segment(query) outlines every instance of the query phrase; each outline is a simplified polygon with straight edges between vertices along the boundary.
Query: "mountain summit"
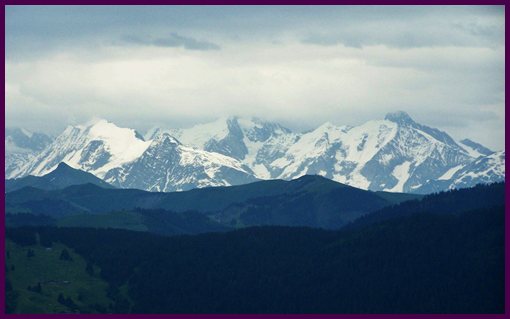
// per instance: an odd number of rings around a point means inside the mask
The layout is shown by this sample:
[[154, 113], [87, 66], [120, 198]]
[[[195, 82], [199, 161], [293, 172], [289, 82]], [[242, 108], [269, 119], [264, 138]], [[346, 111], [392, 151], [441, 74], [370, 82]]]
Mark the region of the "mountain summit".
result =
[[399, 111], [395, 112], [387, 113], [385, 117], [385, 120], [391, 121], [402, 125], [411, 124], [415, 123], [413, 119], [409, 116], [409, 114], [403, 111]]

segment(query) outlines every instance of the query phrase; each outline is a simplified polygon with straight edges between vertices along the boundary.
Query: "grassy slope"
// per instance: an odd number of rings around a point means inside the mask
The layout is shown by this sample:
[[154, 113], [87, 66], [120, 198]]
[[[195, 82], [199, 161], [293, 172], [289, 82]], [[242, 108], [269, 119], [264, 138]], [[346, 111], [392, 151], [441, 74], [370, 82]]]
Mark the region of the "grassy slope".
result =
[[[96, 275], [92, 276], [87, 273], [85, 260], [64, 245], [54, 243], [51, 249], [38, 245], [23, 247], [7, 240], [6, 247], [8, 254], [6, 261], [7, 270], [6, 277], [10, 282], [16, 295], [16, 304], [15, 313], [68, 313], [74, 311], [58, 302], [58, 297], [61, 292], [65, 298], [70, 297], [80, 310], [73, 312], [92, 313], [98, 312], [94, 305], [99, 305], [107, 310], [111, 301], [106, 294], [108, 284]], [[73, 261], [60, 260], [60, 255], [63, 249], [68, 249]], [[42, 288], [42, 293], [27, 290], [28, 286], [36, 286], [40, 281]], [[27, 257], [27, 249], [32, 249], [36, 254], [32, 257]], [[99, 269], [94, 266], [95, 273], [99, 274]]]

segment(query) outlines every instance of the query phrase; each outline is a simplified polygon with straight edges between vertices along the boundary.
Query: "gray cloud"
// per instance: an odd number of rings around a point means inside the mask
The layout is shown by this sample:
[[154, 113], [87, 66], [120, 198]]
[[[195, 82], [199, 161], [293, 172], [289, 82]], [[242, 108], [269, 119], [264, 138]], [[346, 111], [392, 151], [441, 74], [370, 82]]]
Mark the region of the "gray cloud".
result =
[[103, 117], [122, 125], [144, 130], [154, 125], [181, 127], [227, 115], [252, 116], [278, 121], [296, 130], [306, 130], [325, 122], [355, 125], [368, 120], [383, 118], [386, 112], [403, 109], [419, 122], [444, 130], [459, 139], [468, 137], [496, 150], [504, 148], [505, 105], [504, 78], [504, 6], [180, 6], [6, 6], [6, 120], [8, 125], [57, 133], [67, 125], [84, 122], [93, 117]]
[[136, 36], [127, 36], [123, 38], [123, 41], [127, 43], [141, 45], [145, 45], [161, 47], [181, 47], [190, 50], [219, 50], [220, 46], [214, 43], [199, 40], [189, 37], [182, 36], [172, 32], [169, 36], [160, 38], [144, 38]]
[[503, 46], [505, 34], [504, 25], [504, 19], [502, 15], [497, 15], [493, 17], [484, 19], [468, 17], [462, 21], [458, 21], [454, 16], [441, 18], [441, 16], [434, 17], [426, 16], [416, 17], [414, 22], [405, 19], [369, 21], [362, 23], [345, 23], [332, 30], [324, 30], [306, 35], [301, 39], [303, 43], [326, 46], [344, 45], [348, 47], [361, 48], [367, 46], [382, 45], [393, 48], [407, 49], [414, 48], [455, 46], [460, 47], [488, 47]]

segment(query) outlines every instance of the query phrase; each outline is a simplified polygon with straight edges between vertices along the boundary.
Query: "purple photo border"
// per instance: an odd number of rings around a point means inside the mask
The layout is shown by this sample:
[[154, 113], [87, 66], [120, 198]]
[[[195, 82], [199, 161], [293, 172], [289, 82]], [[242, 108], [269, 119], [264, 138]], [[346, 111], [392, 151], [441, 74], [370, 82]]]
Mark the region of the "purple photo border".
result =
[[[61, 318], [69, 318], [78, 316], [82, 318], [120, 318], [124, 317], [135, 318], [176, 318], [197, 319], [244, 318], [248, 319], [265, 318], [294, 318], [298, 319], [317, 318], [330, 319], [334, 318], [347, 319], [420, 319], [432, 318], [443, 319], [471, 319], [488, 318], [499, 319], [510, 318], [510, 282], [509, 275], [510, 253], [509, 255], [510, 239], [508, 229], [510, 229], [510, 218], [508, 218], [508, 200], [510, 193], [510, 188], [505, 184], [505, 314], [499, 314], [367, 314], [277, 314], [251, 314], [205, 315], [183, 314], [179, 315], [167, 314], [161, 315], [125, 314], [96, 314], [92, 315], [84, 314], [35, 314], [31, 315], [21, 314], [5, 315], [5, 269], [0, 272], [0, 318], [33, 318], [48, 319], [57, 316]], [[494, 1], [454, 0], [412, 0], [408, 1], [398, 0], [367, 0], [363, 1], [341, 0], [316, 0], [312, 1], [298, 0], [281, 0], [277, 1], [265, 0], [177, 0], [150, 0], [146, 1], [134, 0], [111, 0], [107, 1], [89, 0], [8, 0], [2, 1], [1, 12], [2, 44], [4, 49], [0, 52], [5, 61], [5, 6], [9, 5], [506, 5], [505, 1], [500, 0]], [[2, 249], [0, 256], [0, 263], [5, 266], [5, 182], [0, 187], [2, 194], [1, 200], [0, 233], [1, 231], [0, 242]], [[509, 28], [505, 22], [505, 92], [509, 90], [509, 75], [506, 62], [509, 54], [506, 46]], [[4, 89], [2, 95], [3, 110], [2, 115], [2, 128], [5, 135], [5, 62], [1, 69], [4, 75]], [[507, 102], [505, 98], [505, 147], [510, 144], [506, 124], [509, 115], [506, 111]], [[1, 152], [0, 162], [5, 168], [5, 136], [4, 137]], [[505, 172], [508, 167], [505, 160]], [[507, 14], [505, 6], [505, 21]]]

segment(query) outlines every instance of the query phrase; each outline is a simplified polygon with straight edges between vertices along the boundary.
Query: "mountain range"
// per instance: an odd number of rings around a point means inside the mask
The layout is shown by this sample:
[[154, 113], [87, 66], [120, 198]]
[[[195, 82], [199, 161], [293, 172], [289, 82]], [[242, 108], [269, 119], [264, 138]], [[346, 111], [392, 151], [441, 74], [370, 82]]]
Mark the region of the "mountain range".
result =
[[[62, 161], [74, 168], [86, 171], [119, 188], [132, 188], [160, 192], [181, 191], [211, 186], [226, 186], [246, 184], [259, 180], [276, 179], [290, 180], [305, 175], [319, 175], [344, 184], [367, 190], [426, 194], [448, 189], [470, 187], [480, 183], [490, 183], [505, 180], [505, 150], [495, 152], [480, 144], [467, 139], [456, 141], [445, 132], [417, 123], [405, 111], [386, 114], [385, 119], [369, 121], [358, 126], [337, 126], [327, 122], [311, 131], [300, 133], [293, 132], [279, 124], [256, 119], [229, 117], [184, 129], [154, 128], [143, 135], [132, 129], [119, 127], [105, 120], [99, 120], [82, 125], [70, 126], [50, 143], [23, 160], [6, 164], [6, 178], [17, 178], [29, 175], [40, 176], [52, 172]], [[16, 140], [10, 134], [11, 144], [16, 144]]]

